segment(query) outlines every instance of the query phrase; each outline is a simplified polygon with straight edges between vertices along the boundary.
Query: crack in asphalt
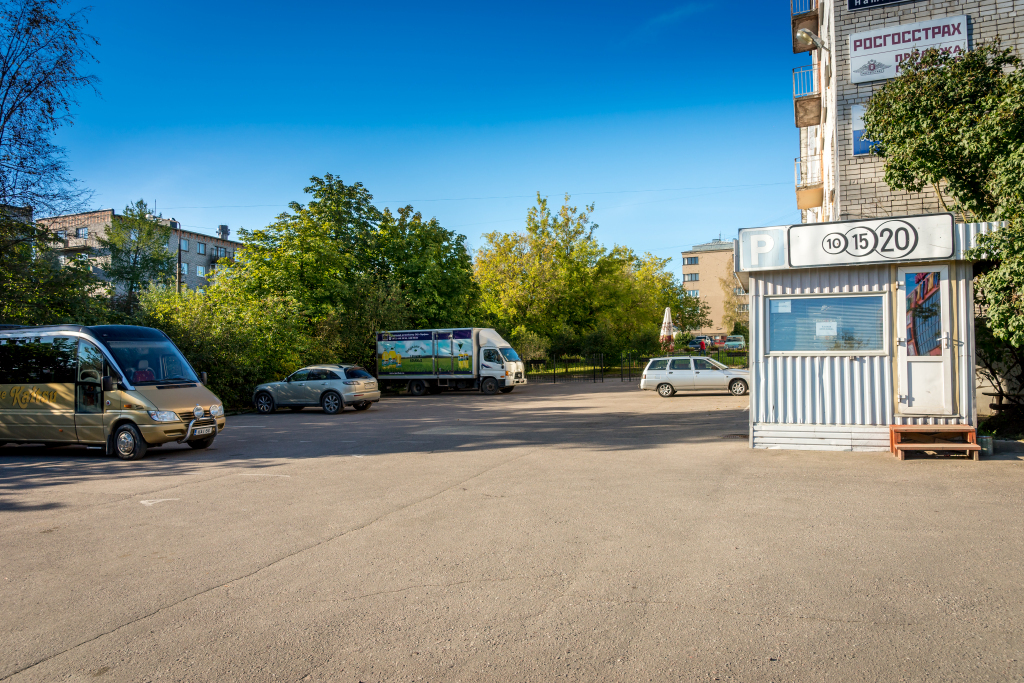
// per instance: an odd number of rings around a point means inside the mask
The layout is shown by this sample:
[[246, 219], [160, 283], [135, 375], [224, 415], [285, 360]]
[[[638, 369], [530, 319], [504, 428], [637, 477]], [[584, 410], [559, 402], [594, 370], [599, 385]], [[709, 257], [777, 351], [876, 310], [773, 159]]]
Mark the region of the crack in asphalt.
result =
[[170, 603], [109, 630], [75, 644], [61, 651], [39, 659], [3, 676], [0, 681], [5, 681], [83, 646], [115, 633], [186, 602], [252, 577], [261, 572], [294, 557], [366, 528], [386, 518], [415, 506], [429, 501], [492, 471], [534, 454], [538, 448], [487, 467], [464, 479], [454, 483], [439, 491], [386, 512], [362, 524], [300, 549], [282, 556], [246, 574], [239, 576]]

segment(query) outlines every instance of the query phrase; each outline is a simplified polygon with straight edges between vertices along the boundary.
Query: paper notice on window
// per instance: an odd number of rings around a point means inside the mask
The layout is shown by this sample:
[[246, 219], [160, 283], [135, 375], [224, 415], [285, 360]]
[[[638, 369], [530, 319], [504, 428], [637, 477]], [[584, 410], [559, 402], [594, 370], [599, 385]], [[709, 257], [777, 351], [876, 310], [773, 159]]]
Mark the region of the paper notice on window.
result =
[[774, 302], [776, 305], [774, 312], [781, 313], [791, 313], [792, 309], [792, 300], [778, 300]]
[[820, 322], [816, 322], [816, 336], [821, 337], [832, 337], [837, 335], [837, 321], [830, 321]]

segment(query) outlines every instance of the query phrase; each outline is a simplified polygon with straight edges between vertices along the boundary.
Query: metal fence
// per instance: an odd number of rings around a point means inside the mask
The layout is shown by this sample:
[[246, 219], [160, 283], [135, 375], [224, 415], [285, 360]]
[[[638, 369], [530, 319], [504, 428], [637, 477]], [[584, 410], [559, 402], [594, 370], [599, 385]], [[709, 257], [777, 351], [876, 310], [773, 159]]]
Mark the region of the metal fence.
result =
[[[607, 379], [613, 381], [617, 376], [620, 382], [639, 382], [651, 356], [631, 353], [623, 353], [617, 356], [611, 356], [604, 354], [552, 356], [542, 361], [532, 361], [526, 363], [528, 379], [532, 382], [549, 383], [560, 383], [579, 382], [602, 383]], [[701, 356], [710, 358], [730, 367], [748, 367], [748, 356], [746, 351], [730, 351], [720, 348], [714, 348], [701, 353], [697, 351], [681, 351], [663, 355], [676, 356]]]
[[818, 0], [791, 0], [791, 15], [797, 15], [815, 11], [818, 6]]
[[793, 97], [796, 98], [806, 97], [819, 94], [818, 73], [816, 66], [812, 64], [799, 67], [793, 69]]
[[795, 184], [797, 188], [804, 188], [822, 183], [822, 168], [820, 155], [811, 155], [798, 158], [795, 158], [794, 163]]

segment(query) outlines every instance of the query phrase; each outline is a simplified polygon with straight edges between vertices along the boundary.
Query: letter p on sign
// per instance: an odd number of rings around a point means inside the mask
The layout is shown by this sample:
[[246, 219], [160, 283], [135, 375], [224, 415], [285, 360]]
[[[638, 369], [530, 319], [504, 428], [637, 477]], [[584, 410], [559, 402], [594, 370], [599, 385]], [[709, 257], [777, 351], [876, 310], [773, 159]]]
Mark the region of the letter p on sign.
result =
[[740, 231], [740, 254], [741, 270], [785, 267], [785, 228], [757, 228], [755, 229], [745, 229]]

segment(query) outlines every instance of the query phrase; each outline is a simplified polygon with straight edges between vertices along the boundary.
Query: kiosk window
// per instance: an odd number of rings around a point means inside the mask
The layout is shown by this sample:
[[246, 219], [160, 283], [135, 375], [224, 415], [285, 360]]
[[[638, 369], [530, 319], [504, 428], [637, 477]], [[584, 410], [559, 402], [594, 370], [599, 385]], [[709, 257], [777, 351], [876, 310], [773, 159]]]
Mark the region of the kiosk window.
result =
[[802, 297], [769, 299], [768, 331], [769, 335], [769, 352], [808, 352], [883, 351], [883, 296], [843, 296], [839, 297]]

